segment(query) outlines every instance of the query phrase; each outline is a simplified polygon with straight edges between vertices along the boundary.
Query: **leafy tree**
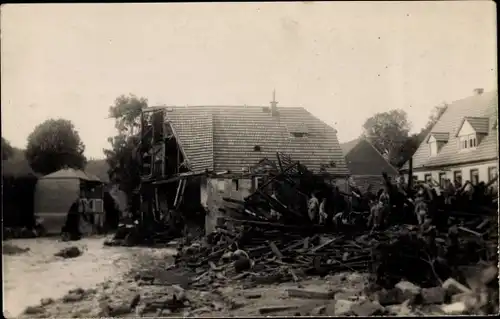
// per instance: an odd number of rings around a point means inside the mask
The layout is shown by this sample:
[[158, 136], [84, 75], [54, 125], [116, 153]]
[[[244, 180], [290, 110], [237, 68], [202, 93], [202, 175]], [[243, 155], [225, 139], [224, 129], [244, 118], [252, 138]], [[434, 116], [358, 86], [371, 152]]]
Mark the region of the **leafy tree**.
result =
[[2, 160], [6, 160], [12, 157], [14, 152], [14, 150], [10, 143], [6, 139], [2, 137], [1, 140], [1, 146], [2, 156]]
[[121, 95], [115, 99], [114, 105], [109, 107], [109, 116], [115, 119], [115, 127], [118, 131], [119, 134], [127, 136], [132, 136], [138, 133], [138, 129], [140, 128], [140, 118], [141, 110], [148, 107], [148, 103], [147, 99], [143, 98], [139, 98], [132, 94], [128, 95], [129, 96]]
[[432, 111], [430, 115], [427, 123], [423, 129], [417, 134], [411, 134], [404, 142], [401, 147], [398, 151], [394, 153], [392, 160], [392, 164], [397, 167], [401, 167], [405, 163], [411, 158], [430, 131], [440, 118], [448, 106], [445, 102], [443, 104], [435, 107]]
[[419, 134], [420, 142], [424, 140], [433, 127], [441, 117], [448, 107], [448, 104], [445, 102], [443, 102], [442, 105], [436, 106], [433, 109], [426, 125], [421, 131]]
[[411, 134], [405, 141], [401, 146], [401, 147], [394, 157], [392, 164], [396, 167], [402, 167], [413, 155], [418, 148], [420, 144], [421, 140], [421, 134]]
[[364, 131], [363, 134], [393, 165], [397, 165], [401, 161], [399, 153], [401, 149], [408, 139], [410, 127], [410, 123], [407, 118], [407, 113], [402, 110], [392, 110], [390, 111], [376, 114], [366, 120], [363, 126]]
[[44, 174], [48, 174], [67, 167], [78, 169], [83, 169], [86, 163], [86, 159], [84, 155], [85, 146], [81, 140], [79, 135], [71, 121], [63, 119], [50, 119], [34, 127], [34, 131], [28, 136], [28, 143], [26, 151], [26, 157], [31, 166], [34, 171]]
[[110, 168], [108, 173], [112, 181], [118, 183], [122, 189], [129, 195], [139, 185], [140, 179], [140, 170], [139, 163], [136, 157], [138, 147], [140, 139], [140, 118], [141, 110], [148, 107], [148, 101], [144, 98], [139, 98], [132, 94], [127, 96], [122, 95], [117, 98], [114, 104], [109, 109], [109, 116], [115, 119], [115, 126], [117, 130], [117, 135], [108, 138], [111, 148], [103, 150], [106, 156], [106, 160]]

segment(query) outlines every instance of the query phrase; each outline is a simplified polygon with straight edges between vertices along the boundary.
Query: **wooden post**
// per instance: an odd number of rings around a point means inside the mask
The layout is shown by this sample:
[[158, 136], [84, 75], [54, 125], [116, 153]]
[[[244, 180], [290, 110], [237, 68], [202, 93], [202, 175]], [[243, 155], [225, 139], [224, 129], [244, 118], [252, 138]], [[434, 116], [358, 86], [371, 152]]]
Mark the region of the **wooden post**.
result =
[[408, 193], [411, 193], [411, 191], [413, 188], [413, 168], [412, 157], [411, 157], [408, 162], [409, 166], [408, 173]]

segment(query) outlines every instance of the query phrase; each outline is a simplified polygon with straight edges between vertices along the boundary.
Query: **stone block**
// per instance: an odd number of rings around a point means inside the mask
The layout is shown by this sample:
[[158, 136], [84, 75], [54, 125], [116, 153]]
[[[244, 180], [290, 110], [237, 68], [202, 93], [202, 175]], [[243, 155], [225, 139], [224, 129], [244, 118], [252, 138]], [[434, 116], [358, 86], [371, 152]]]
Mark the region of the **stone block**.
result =
[[426, 288], [422, 289], [421, 293], [422, 301], [425, 304], [440, 304], [444, 303], [446, 294], [444, 288], [440, 287], [434, 287], [432, 288]]
[[365, 317], [376, 315], [379, 315], [383, 313], [385, 309], [378, 302], [374, 302], [367, 300], [366, 300], [359, 303], [354, 303], [356, 304], [352, 305], [351, 310], [355, 315]]

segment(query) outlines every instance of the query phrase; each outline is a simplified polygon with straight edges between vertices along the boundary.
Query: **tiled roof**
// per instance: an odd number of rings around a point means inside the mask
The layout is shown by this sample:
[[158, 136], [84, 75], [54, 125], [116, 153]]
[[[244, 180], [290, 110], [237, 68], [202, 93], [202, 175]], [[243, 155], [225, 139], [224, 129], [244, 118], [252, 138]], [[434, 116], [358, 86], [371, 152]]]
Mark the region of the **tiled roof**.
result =
[[62, 169], [44, 176], [41, 178], [46, 179], [72, 178], [79, 179], [90, 181], [100, 181], [100, 179], [96, 176], [92, 174], [88, 174], [84, 171], [71, 168], [65, 168], [67, 169]]
[[212, 114], [209, 110], [195, 109], [184, 107], [171, 108], [172, 112], [167, 112], [167, 120], [170, 120], [176, 132], [179, 137], [180, 143], [187, 157], [191, 170], [198, 172], [204, 171], [206, 168], [210, 171], [214, 170], [213, 143], [213, 118]]
[[355, 146], [359, 145], [358, 144], [361, 140], [361, 138], [357, 138], [348, 142], [342, 143], [341, 142], [340, 146], [345, 157]]
[[[486, 134], [489, 132], [489, 118], [485, 117], [464, 117], [460, 125], [459, 124], [460, 129], [466, 121], [468, 122], [477, 133], [481, 133]], [[459, 133], [457, 130], [457, 134]]]
[[382, 176], [382, 172], [385, 172], [389, 175], [393, 176], [398, 174], [397, 170], [393, 167], [371, 143], [367, 140], [363, 138], [359, 138], [339, 145], [343, 151], [349, 171], [354, 176], [370, 175], [377, 176]]
[[[228, 170], [234, 172], [241, 172], [243, 168], [247, 168], [256, 164], [263, 158], [275, 159], [277, 150], [290, 155], [293, 160], [298, 160], [312, 171], [319, 172], [322, 165], [328, 164], [333, 161], [337, 165], [327, 168], [327, 172], [332, 174], [349, 175], [334, 129], [315, 117], [303, 108], [280, 107], [278, 116], [271, 115], [269, 107], [241, 106], [188, 106], [186, 107], [167, 107], [166, 117], [171, 122], [179, 137], [182, 146], [194, 172], [200, 172], [206, 170], [219, 172]], [[302, 131], [307, 130], [308, 136], [298, 138], [290, 135], [289, 128], [298, 127]], [[253, 151], [256, 145], [260, 146], [260, 151]]]
[[435, 141], [440, 141], [447, 142], [449, 139], [449, 133], [437, 132], [431, 132], [426, 140], [427, 143], [428, 141], [431, 136], [435, 138], [437, 140]]
[[[413, 168], [419, 168], [441, 166], [455, 165], [469, 162], [487, 160], [498, 158], [498, 152], [497, 139], [498, 133], [493, 125], [488, 130], [488, 134], [484, 137], [475, 150], [464, 152], [459, 152], [457, 133], [460, 128], [464, 118], [488, 118], [492, 124], [498, 117], [498, 96], [497, 91], [493, 91], [473, 96], [451, 103], [438, 121], [431, 130], [433, 132], [448, 132], [450, 136], [449, 142], [444, 145], [436, 156], [430, 158], [430, 150], [427, 143], [428, 135], [413, 156]], [[403, 167], [403, 169], [408, 169], [408, 162]]]

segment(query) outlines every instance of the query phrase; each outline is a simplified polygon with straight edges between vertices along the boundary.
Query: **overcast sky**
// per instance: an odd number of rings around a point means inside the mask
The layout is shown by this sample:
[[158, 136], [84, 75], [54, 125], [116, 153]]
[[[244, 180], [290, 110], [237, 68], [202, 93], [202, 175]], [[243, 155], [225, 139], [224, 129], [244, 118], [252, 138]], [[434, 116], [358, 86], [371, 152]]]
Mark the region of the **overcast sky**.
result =
[[474, 88], [496, 89], [496, 27], [495, 6], [492, 1], [440, 2], [372, 2], [177, 4], [50, 4], [4, 5], [1, 9], [1, 77], [2, 135], [17, 147], [25, 147], [27, 137], [36, 125], [49, 118], [61, 117], [73, 121], [86, 147], [86, 156], [103, 158], [102, 149], [108, 146], [106, 138], [114, 133], [113, 120], [106, 119], [108, 108], [118, 95], [131, 93], [148, 98], [150, 105], [268, 105], [275, 88], [279, 106], [302, 106], [337, 129], [340, 141], [345, 142], [360, 135], [365, 119], [377, 112], [398, 108], [406, 110], [416, 132], [424, 125], [432, 108], [444, 101], [450, 102], [471, 95]]

